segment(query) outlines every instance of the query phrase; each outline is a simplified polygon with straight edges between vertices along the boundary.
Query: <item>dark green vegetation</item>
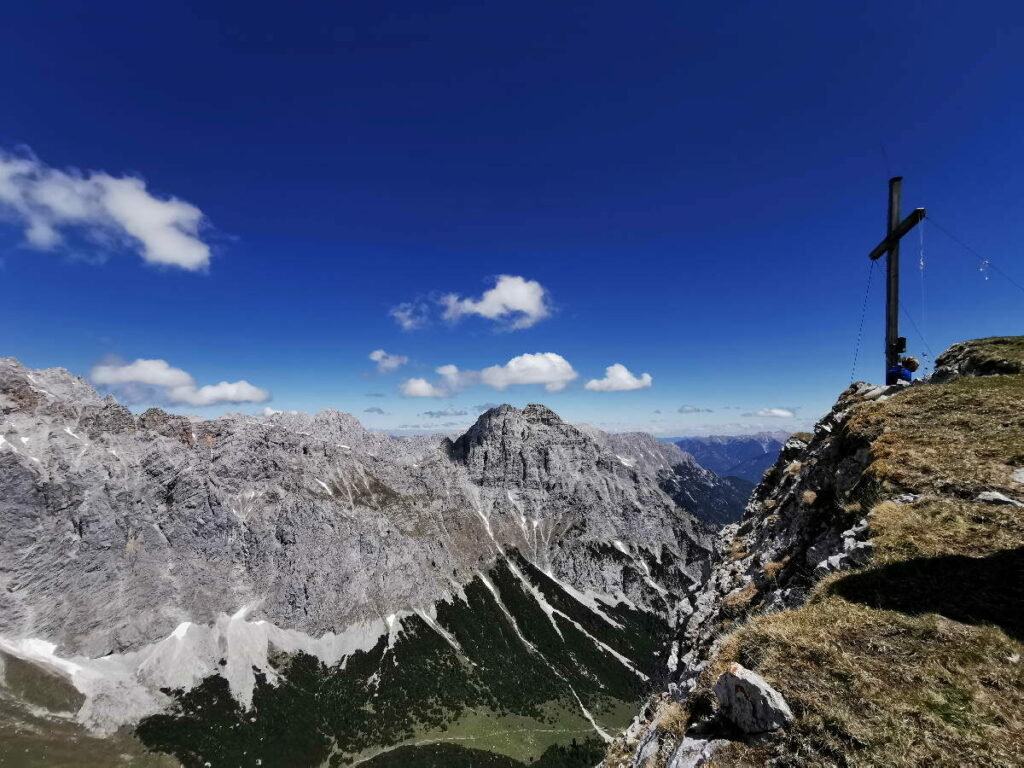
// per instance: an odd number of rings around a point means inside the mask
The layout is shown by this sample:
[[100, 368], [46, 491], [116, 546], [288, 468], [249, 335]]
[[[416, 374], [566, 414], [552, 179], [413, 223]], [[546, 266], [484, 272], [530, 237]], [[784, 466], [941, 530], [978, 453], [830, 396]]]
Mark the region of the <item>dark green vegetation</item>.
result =
[[[500, 601], [481, 577], [466, 586], [463, 597], [437, 606], [437, 622], [455, 638], [459, 651], [417, 616], [408, 618], [391, 648], [385, 636], [369, 652], [357, 652], [333, 668], [306, 654], [277, 659], [278, 680], [273, 683], [258, 675], [251, 711], [234, 700], [223, 677], [211, 677], [193, 691], [175, 691], [172, 711], [143, 720], [136, 732], [152, 750], [174, 755], [188, 768], [212, 766], [340, 766], [371, 758], [365, 765], [398, 765], [399, 756], [414, 750], [417, 765], [514, 765], [567, 766], [593, 764], [595, 732], [579, 703], [611, 734], [622, 728], [646, 692], [670, 629], [662, 619], [621, 605], [607, 611], [618, 627], [593, 613], [522, 557], [515, 554], [493, 566], [488, 577]], [[411, 742], [440, 741], [471, 741], [474, 751], [452, 745], [411, 746]], [[648, 563], [668, 576], [671, 562]], [[597, 641], [631, 661], [631, 670]], [[494, 762], [472, 762], [476, 753], [492, 755]], [[533, 589], [554, 609], [550, 618]]]
[[[941, 356], [963, 371], [991, 374], [908, 388], [885, 402], [859, 404], [845, 427], [850, 444], [866, 446], [870, 456], [862, 482], [868, 490], [855, 517], [867, 512], [876, 556], [866, 567], [824, 579], [803, 607], [753, 619], [730, 636], [702, 681], [704, 688], [733, 660], [760, 672], [786, 697], [798, 719], [774, 740], [753, 745], [734, 744], [718, 756], [722, 764], [795, 766], [1024, 765], [1024, 518], [1022, 507], [978, 501], [979, 492], [995, 491], [1016, 499], [1024, 498], [1024, 341], [1020, 337], [965, 342]], [[905, 504], [879, 500], [912, 493]], [[824, 503], [819, 514], [840, 514]]]
[[365, 768], [407, 768], [412, 765], [421, 768], [527, 768], [590, 768], [602, 759], [604, 752], [604, 743], [598, 739], [590, 739], [579, 743], [575, 739], [568, 745], [552, 745], [535, 761], [523, 762], [495, 753], [448, 744], [437, 744], [399, 747], [361, 764]]

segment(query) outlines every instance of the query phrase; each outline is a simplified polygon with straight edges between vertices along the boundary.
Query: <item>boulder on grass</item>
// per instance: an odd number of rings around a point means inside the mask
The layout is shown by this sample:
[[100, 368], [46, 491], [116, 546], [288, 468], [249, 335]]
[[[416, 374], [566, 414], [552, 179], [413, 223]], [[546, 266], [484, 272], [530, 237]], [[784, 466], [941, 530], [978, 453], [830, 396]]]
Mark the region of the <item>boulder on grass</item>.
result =
[[782, 695], [768, 684], [761, 676], [734, 662], [716, 681], [714, 689], [722, 714], [745, 734], [758, 734], [776, 730], [792, 722], [794, 716]]

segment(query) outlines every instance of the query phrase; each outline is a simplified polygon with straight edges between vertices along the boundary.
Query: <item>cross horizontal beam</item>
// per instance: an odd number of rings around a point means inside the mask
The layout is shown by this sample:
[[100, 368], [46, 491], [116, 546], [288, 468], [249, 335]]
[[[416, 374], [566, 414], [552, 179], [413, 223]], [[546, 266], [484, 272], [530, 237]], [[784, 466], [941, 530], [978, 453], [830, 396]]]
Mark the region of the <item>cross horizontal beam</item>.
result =
[[892, 249], [892, 247], [916, 225], [925, 218], [926, 214], [925, 208], [917, 208], [912, 212], [895, 228], [891, 234], [884, 239], [873, 249], [869, 255], [870, 260], [876, 260]]

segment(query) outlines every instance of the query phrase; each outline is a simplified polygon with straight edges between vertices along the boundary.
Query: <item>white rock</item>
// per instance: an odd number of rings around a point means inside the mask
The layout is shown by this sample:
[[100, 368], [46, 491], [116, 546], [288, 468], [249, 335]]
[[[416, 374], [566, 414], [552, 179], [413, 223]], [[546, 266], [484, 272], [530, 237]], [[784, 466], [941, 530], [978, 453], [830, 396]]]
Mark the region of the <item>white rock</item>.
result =
[[688, 737], [684, 737], [682, 741], [666, 765], [666, 768], [698, 768], [708, 764], [717, 750], [729, 742], [721, 739], [707, 740]]
[[1024, 507], [1024, 503], [1019, 502], [999, 492], [993, 491], [986, 491], [981, 493], [976, 497], [976, 501], [1001, 505], [1011, 505], [1017, 507]]
[[776, 730], [792, 722], [794, 716], [782, 695], [768, 684], [761, 676], [737, 663], [733, 663], [728, 670], [719, 677], [713, 688], [723, 715], [745, 733], [750, 734], [763, 733]]

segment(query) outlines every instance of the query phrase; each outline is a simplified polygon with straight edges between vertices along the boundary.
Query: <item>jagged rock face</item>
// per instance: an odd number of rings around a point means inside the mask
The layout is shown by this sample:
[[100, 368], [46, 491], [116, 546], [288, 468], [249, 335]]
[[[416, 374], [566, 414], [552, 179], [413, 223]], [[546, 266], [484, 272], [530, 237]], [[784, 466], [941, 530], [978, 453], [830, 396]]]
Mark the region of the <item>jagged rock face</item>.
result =
[[[442, 733], [479, 707], [540, 719], [542, 707], [564, 705], [591, 735], [614, 729], [613, 703], [638, 699], [680, 610], [678, 596], [705, 580], [714, 543], [705, 528], [661, 491], [656, 480], [542, 406], [494, 408], [458, 440], [398, 439], [368, 432], [351, 416], [334, 411], [255, 418], [236, 414], [209, 421], [150, 410], [138, 417], [62, 369], [28, 371], [12, 359], [2, 359], [0, 374], [0, 651], [65, 675], [87, 699], [78, 717], [100, 731], [149, 715], [142, 731], [151, 747], [181, 756], [203, 740], [227, 762], [272, 740], [244, 730], [278, 727], [247, 715], [248, 705], [273, 712], [289, 690], [309, 713], [308, 729], [289, 723], [310, 762], [394, 746], [430, 728]], [[402, 664], [446, 691], [409, 690]], [[227, 724], [238, 730], [237, 753], [215, 734]], [[372, 701], [392, 714], [367, 721], [364, 706]], [[206, 719], [189, 715], [197, 705], [220, 714]], [[341, 707], [337, 721], [320, 721]], [[269, 751], [262, 765], [277, 764]]]
[[[854, 405], [889, 397], [900, 387], [875, 387], [861, 382], [842, 394], [833, 409], [816, 424], [813, 436], [789, 438], [751, 496], [741, 523], [724, 527], [719, 534], [718, 557], [706, 582], [695, 587], [686, 598], [683, 619], [675, 640], [666, 689], [671, 699], [682, 700], [692, 691], [729, 627], [752, 615], [783, 610], [801, 604], [814, 584], [829, 572], [850, 568], [866, 561], [871, 555], [867, 521], [841, 511], [844, 504], [856, 509], [862, 475], [869, 458], [869, 447], [848, 437], [845, 427]], [[612, 753], [628, 757], [609, 759], [601, 765], [611, 768], [627, 765], [643, 748], [661, 756], [655, 765], [698, 765], [724, 743], [713, 734], [693, 740], [660, 728], [658, 707], [650, 707], [617, 742]], [[824, 514], [822, 510], [841, 510], [835, 514]]]
[[694, 457], [684, 451], [676, 444], [663, 442], [646, 433], [619, 433], [606, 435], [602, 434], [603, 441], [623, 462], [654, 477], [659, 487], [678, 504], [711, 526], [718, 527], [738, 520], [755, 485], [737, 477], [721, 477], [698, 463]]

